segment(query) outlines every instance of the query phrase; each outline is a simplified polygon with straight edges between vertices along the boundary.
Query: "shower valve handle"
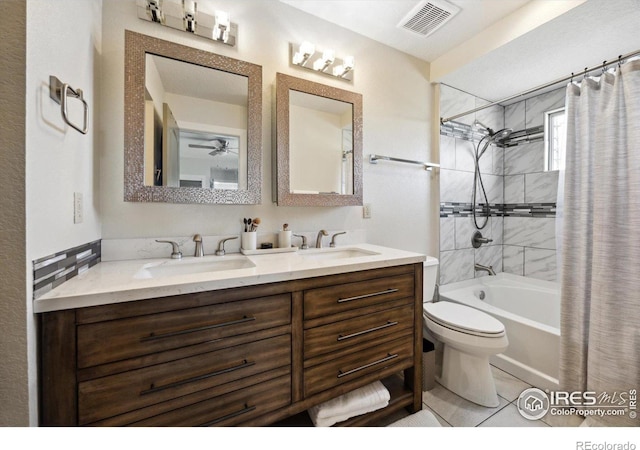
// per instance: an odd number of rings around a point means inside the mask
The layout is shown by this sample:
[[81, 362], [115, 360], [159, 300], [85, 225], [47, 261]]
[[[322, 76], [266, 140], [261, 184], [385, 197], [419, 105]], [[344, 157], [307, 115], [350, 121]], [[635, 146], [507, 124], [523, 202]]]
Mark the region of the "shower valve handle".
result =
[[478, 231], [476, 231], [472, 237], [472, 244], [474, 248], [478, 248], [483, 244], [487, 244], [493, 241], [492, 239], [482, 237], [482, 234]]

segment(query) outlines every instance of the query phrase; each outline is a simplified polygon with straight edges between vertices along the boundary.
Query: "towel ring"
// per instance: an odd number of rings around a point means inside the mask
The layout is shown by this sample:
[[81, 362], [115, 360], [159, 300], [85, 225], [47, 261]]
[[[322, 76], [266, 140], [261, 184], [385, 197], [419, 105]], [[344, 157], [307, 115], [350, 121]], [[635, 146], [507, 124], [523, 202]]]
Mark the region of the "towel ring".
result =
[[[62, 83], [56, 76], [50, 76], [50, 97], [57, 103], [61, 105], [61, 111], [63, 119], [68, 125], [83, 134], [87, 134], [88, 130], [88, 105], [83, 96], [83, 91], [80, 89], [74, 89], [66, 83]], [[84, 113], [84, 123], [82, 128], [81, 128], [69, 120], [67, 108], [68, 96], [79, 99], [83, 103]]]

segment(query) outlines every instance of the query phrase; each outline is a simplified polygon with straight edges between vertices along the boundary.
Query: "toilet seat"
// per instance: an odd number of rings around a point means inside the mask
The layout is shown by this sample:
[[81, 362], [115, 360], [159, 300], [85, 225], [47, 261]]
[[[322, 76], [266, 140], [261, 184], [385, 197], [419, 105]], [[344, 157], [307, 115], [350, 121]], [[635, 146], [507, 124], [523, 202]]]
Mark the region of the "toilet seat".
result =
[[445, 301], [433, 303], [427, 303], [423, 304], [424, 317], [446, 328], [463, 333], [479, 337], [498, 338], [505, 336], [505, 330], [504, 326], [500, 321], [485, 313], [471, 307]]

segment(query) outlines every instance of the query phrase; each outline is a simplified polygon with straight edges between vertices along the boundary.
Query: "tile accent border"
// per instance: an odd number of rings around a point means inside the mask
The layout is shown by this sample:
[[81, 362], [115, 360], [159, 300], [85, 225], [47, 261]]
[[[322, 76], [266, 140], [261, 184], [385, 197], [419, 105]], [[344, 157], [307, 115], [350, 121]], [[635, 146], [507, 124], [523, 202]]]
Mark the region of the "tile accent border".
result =
[[478, 131], [469, 125], [459, 122], [451, 121], [440, 125], [440, 136], [447, 136], [460, 139], [468, 141], [477, 142], [488, 134]]
[[547, 217], [552, 218], [556, 216], [556, 203], [527, 203], [523, 204], [517, 203], [519, 204], [506, 204], [502, 205], [503, 209], [503, 215], [506, 217]]
[[[440, 202], [440, 218], [451, 217], [468, 217], [472, 215], [472, 203], [447, 202]], [[503, 204], [489, 204], [490, 212], [490, 216], [495, 216], [499, 217], [503, 215]], [[476, 214], [483, 214], [483, 206], [476, 206]]]
[[62, 284], [68, 280], [96, 265], [101, 259], [101, 240], [97, 240], [92, 242], [68, 249], [33, 261], [33, 298], [37, 299], [54, 288]]
[[[520, 203], [516, 204], [490, 204], [490, 216], [495, 217], [543, 217], [552, 218], [556, 216], [556, 203]], [[440, 202], [440, 218], [453, 217], [469, 217], [472, 213], [472, 203]], [[476, 206], [476, 213], [483, 213], [482, 206]]]

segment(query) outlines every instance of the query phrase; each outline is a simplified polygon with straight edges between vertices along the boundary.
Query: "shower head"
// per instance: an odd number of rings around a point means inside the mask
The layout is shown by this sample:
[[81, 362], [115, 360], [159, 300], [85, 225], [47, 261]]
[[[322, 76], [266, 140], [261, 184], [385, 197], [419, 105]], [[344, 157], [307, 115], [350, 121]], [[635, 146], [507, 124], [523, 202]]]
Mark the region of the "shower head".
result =
[[509, 128], [506, 128], [490, 134], [490, 141], [494, 143], [501, 143], [508, 139], [511, 134], [513, 133], [513, 129]]
[[488, 142], [496, 144], [497, 143], [501, 143], [507, 139], [513, 133], [513, 129], [509, 128], [505, 128], [494, 132], [494, 130], [485, 125], [481, 122], [476, 119], [473, 123], [472, 128], [483, 130], [487, 131], [488, 137]]

